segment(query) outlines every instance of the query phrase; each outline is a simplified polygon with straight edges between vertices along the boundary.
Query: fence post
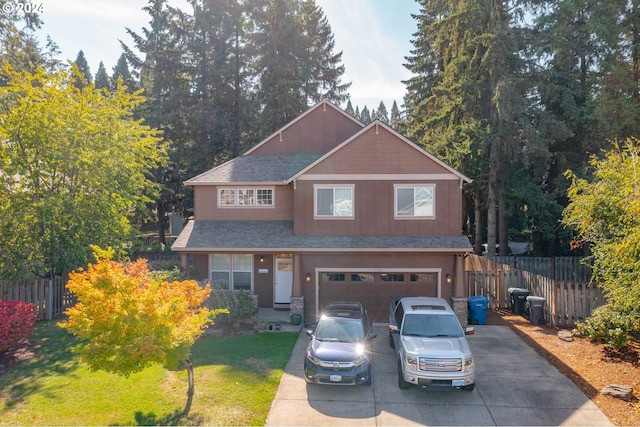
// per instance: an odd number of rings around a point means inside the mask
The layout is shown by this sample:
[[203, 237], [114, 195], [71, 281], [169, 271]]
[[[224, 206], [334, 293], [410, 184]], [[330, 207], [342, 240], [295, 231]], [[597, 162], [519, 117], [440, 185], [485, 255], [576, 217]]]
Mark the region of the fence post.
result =
[[48, 320], [52, 320], [53, 318], [53, 278], [49, 278], [48, 294], [47, 305], [46, 309], [47, 315], [46, 319]]

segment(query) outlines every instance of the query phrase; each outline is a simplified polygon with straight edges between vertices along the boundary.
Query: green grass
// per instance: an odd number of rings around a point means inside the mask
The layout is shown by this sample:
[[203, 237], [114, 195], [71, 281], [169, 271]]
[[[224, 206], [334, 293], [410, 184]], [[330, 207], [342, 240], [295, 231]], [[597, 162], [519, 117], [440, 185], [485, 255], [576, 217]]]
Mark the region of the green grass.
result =
[[57, 327], [56, 322], [39, 322], [32, 338], [39, 341], [33, 358], [0, 377], [0, 425], [263, 425], [283, 372], [298, 335], [290, 333], [262, 334], [222, 339], [203, 338], [194, 345], [191, 359], [195, 368], [195, 393], [187, 414], [187, 378], [185, 370], [169, 371], [159, 366], [152, 366], [128, 378], [100, 371], [92, 372], [74, 356], [72, 349], [77, 343], [74, 337]]

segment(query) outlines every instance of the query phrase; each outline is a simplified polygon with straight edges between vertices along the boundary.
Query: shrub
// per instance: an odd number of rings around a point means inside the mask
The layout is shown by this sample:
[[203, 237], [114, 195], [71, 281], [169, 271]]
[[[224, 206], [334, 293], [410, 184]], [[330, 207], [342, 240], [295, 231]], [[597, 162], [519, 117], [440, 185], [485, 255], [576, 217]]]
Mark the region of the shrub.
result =
[[252, 319], [259, 312], [253, 300], [248, 291], [238, 291], [223, 289], [219, 285], [213, 285], [211, 294], [205, 304], [210, 309], [226, 309], [230, 312], [226, 315], [228, 322], [235, 323], [247, 319]]
[[15, 347], [21, 339], [27, 338], [33, 331], [37, 317], [34, 311], [35, 305], [26, 303], [19, 301], [0, 300], [0, 352], [6, 351]]
[[182, 271], [179, 265], [172, 264], [163, 265], [164, 268], [153, 270], [148, 272], [148, 277], [158, 280], [171, 282], [185, 280], [185, 276]]
[[608, 344], [616, 348], [621, 348], [626, 345], [636, 322], [634, 316], [616, 310], [614, 306], [608, 304], [594, 309], [591, 316], [585, 321], [577, 324], [577, 330], [590, 340], [596, 342]]

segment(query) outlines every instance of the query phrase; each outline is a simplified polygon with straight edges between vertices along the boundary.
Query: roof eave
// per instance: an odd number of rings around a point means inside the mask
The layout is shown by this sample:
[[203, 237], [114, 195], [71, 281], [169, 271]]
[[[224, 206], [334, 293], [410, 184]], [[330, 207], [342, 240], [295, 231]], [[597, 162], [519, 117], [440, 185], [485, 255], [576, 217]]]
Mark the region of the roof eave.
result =
[[418, 252], [423, 253], [470, 253], [474, 250], [471, 248], [301, 248], [291, 247], [275, 248], [271, 247], [263, 248], [227, 248], [223, 247], [211, 248], [189, 248], [185, 247], [175, 248], [172, 247], [171, 251], [180, 252], [198, 253], [221, 252], [247, 252], [251, 253], [266, 252], [286, 252], [309, 253], [340, 253], [344, 252], [353, 253], [376, 253], [380, 252], [403, 253], [414, 253]]

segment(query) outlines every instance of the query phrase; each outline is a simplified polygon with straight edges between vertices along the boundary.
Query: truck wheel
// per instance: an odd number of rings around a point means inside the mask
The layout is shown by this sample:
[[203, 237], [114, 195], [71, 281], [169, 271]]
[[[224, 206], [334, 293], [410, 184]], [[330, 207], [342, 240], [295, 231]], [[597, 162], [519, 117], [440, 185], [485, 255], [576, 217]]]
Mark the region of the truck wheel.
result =
[[465, 391], [473, 391], [475, 387], [475, 383], [465, 386], [464, 386], [461, 388]]
[[403, 377], [401, 363], [402, 362], [398, 361], [398, 384], [400, 389], [408, 389], [411, 384], [405, 381]]
[[392, 334], [389, 334], [389, 345], [392, 349], [396, 347], [395, 346]]

